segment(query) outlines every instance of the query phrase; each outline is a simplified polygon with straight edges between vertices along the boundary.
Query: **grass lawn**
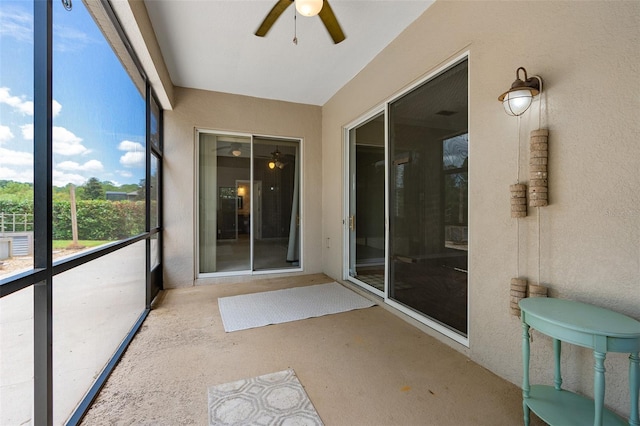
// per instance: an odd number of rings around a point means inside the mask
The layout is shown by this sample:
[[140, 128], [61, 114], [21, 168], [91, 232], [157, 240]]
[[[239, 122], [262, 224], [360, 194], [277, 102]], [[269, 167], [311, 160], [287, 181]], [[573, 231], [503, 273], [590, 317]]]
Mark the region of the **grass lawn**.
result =
[[[109, 243], [112, 241], [100, 240], [79, 240], [78, 243], [79, 246], [88, 247], [86, 248], [94, 247], [105, 244]], [[54, 240], [52, 245], [53, 249], [64, 249], [68, 247], [72, 244], [72, 240]]]

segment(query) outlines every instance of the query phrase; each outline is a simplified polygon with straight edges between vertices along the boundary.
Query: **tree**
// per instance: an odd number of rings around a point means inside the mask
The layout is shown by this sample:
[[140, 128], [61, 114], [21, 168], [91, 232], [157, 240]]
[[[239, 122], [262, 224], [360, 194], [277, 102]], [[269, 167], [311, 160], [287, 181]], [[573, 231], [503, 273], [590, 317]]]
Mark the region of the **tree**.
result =
[[146, 200], [146, 179], [141, 179], [137, 188], [137, 193], [136, 200], [138, 201], [142, 201]]
[[24, 183], [4, 180], [0, 182], [0, 198], [6, 200], [10, 200], [22, 202], [32, 202], [33, 198], [33, 184], [29, 183]]
[[84, 188], [83, 194], [83, 199], [90, 200], [101, 200], [105, 199], [105, 192], [100, 181], [96, 178], [92, 177], [85, 183]]

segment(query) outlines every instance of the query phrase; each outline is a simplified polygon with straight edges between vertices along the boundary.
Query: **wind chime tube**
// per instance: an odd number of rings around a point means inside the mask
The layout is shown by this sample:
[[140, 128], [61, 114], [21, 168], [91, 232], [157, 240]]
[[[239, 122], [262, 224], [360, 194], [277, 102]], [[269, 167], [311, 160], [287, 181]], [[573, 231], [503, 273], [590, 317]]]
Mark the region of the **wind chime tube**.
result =
[[527, 185], [523, 184], [514, 184], [510, 185], [511, 199], [510, 203], [511, 205], [511, 217], [514, 218], [527, 217]]
[[530, 144], [530, 170], [529, 193], [529, 207], [543, 207], [548, 205], [548, 129], [540, 129], [531, 131]]
[[527, 296], [527, 279], [523, 278], [512, 278], [510, 285], [510, 309], [511, 315], [520, 316], [519, 301]]

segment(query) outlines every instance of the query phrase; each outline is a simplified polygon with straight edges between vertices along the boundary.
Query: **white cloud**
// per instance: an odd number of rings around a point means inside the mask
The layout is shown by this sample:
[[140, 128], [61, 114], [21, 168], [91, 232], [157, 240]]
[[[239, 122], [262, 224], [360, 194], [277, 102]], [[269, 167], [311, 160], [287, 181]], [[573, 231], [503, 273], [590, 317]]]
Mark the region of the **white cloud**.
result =
[[82, 164], [72, 161], [64, 161], [56, 165], [56, 168], [60, 170], [73, 171], [79, 171], [98, 172], [104, 169], [103, 165], [100, 161], [96, 160], [90, 160]]
[[144, 167], [145, 163], [145, 152], [128, 152], [122, 156], [121, 156], [120, 160], [120, 164], [126, 167], [133, 168]]
[[0, 144], [13, 138], [14, 136], [11, 130], [8, 126], [0, 125]]
[[63, 127], [53, 126], [53, 150], [55, 154], [71, 156], [69, 155], [87, 154], [91, 151], [81, 144], [82, 139]]
[[33, 167], [25, 168], [21, 168], [18, 170], [13, 170], [15, 169], [0, 166], [0, 180], [10, 180], [19, 182], [32, 183], [33, 181]]
[[77, 28], [59, 25], [55, 25], [54, 29], [57, 39], [54, 47], [57, 51], [66, 52], [71, 52], [83, 50], [88, 45], [95, 42], [90, 38], [88, 34], [77, 29]]
[[84, 176], [78, 175], [80, 174], [67, 173], [54, 169], [52, 174], [53, 176], [53, 185], [59, 187], [65, 186], [70, 183], [75, 184], [73, 185], [79, 186], [83, 184], [87, 180]]
[[32, 42], [33, 38], [33, 15], [25, 10], [22, 10], [16, 7], [7, 6], [3, 5], [2, 9], [0, 9], [0, 35], [10, 36], [19, 41], [28, 42]]
[[33, 134], [34, 134], [33, 124], [27, 124], [20, 127], [22, 132], [23, 139], [28, 140], [33, 140], [34, 136]]
[[129, 178], [133, 177], [133, 174], [131, 172], [123, 170], [119, 170], [121, 171], [117, 171], [117, 172], [120, 176], [125, 178]]
[[145, 151], [144, 147], [141, 143], [125, 140], [118, 145], [118, 149], [123, 151], [136, 152], [140, 151], [143, 152]]
[[[19, 97], [17, 96], [12, 96], [10, 93], [10, 89], [6, 87], [0, 87], [0, 102], [9, 105], [17, 111], [25, 115], [33, 116], [34, 112], [34, 105], [32, 101], [24, 100], [27, 98], [24, 96]], [[52, 102], [52, 113], [54, 117], [58, 115], [61, 112], [62, 106], [59, 102], [54, 99]]]
[[33, 102], [25, 100], [25, 97], [11, 96], [9, 88], [5, 87], [0, 87], [0, 102], [8, 105], [15, 109], [23, 114], [29, 115], [33, 115]]
[[6, 165], [15, 166], [33, 166], [33, 154], [27, 152], [10, 150], [4, 148], [0, 148], [0, 166], [8, 166]]
[[[75, 134], [63, 127], [54, 126], [52, 131], [53, 133], [53, 150], [55, 154], [66, 156], [77, 155], [84, 155], [92, 152], [82, 144], [83, 139], [75, 135]], [[22, 133], [25, 140], [33, 140], [34, 136], [33, 132], [33, 124], [29, 124], [21, 126]]]
[[144, 146], [141, 143], [125, 140], [118, 145], [118, 149], [122, 151], [128, 151], [120, 157], [120, 164], [128, 168], [141, 168], [145, 166], [145, 157], [146, 155]]
[[33, 182], [33, 156], [31, 153], [6, 149], [0, 147], [0, 180], [11, 180], [21, 182]]
[[52, 109], [53, 115], [54, 117], [58, 115], [60, 112], [62, 108], [62, 105], [54, 99], [53, 101], [52, 99]]

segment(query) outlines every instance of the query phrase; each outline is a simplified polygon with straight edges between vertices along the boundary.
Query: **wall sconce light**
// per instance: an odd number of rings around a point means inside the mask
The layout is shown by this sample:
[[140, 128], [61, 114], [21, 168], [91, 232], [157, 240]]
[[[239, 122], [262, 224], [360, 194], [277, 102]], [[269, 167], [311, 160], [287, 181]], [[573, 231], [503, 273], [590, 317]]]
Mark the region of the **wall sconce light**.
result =
[[[538, 76], [528, 77], [525, 67], [519, 67], [516, 72], [516, 79], [512, 84], [510, 89], [498, 97], [498, 100], [502, 102], [506, 113], [512, 116], [520, 116], [530, 107], [533, 97], [539, 94], [542, 90], [542, 79]], [[520, 78], [520, 71], [524, 72], [524, 80]]]
[[295, 0], [295, 5], [297, 12], [304, 16], [311, 17], [317, 15], [321, 10], [323, 6], [323, 0]]

